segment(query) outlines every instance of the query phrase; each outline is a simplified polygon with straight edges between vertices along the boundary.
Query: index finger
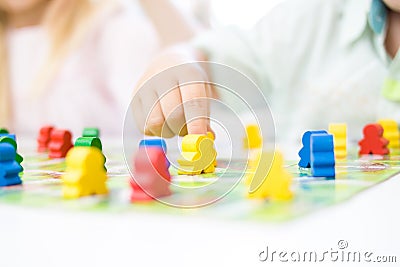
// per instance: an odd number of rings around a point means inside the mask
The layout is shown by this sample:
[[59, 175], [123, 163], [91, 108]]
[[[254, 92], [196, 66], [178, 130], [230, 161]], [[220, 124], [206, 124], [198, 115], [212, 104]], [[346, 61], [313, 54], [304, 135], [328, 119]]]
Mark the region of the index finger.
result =
[[209, 127], [209, 106], [207, 92], [206, 88], [206, 84], [202, 82], [180, 86], [180, 89], [187, 128], [189, 134], [206, 134]]

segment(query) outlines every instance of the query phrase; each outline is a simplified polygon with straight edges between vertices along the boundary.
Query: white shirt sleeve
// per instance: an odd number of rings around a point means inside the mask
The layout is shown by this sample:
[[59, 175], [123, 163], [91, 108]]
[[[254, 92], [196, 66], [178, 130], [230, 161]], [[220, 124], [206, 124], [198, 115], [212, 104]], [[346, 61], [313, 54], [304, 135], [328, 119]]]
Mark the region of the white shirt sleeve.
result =
[[98, 47], [99, 63], [101, 66], [104, 77], [100, 77], [111, 94], [125, 113], [130, 102], [134, 87], [137, 81], [148, 63], [160, 48], [160, 46], [157, 34], [151, 22], [145, 15], [138, 2], [133, 2], [130, 4], [126, 4], [118, 9], [112, 17], [106, 22], [101, 30]]

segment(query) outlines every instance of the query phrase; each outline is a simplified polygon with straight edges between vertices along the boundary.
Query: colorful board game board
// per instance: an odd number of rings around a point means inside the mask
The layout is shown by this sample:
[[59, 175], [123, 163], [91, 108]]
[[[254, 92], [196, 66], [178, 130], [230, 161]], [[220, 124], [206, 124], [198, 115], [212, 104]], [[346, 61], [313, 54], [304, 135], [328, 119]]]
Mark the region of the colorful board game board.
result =
[[[273, 222], [290, 220], [328, 206], [342, 202], [367, 189], [394, 176], [400, 172], [399, 156], [384, 157], [378, 158], [370, 157], [359, 159], [354, 156], [352, 160], [336, 161], [336, 179], [316, 178], [309, 177], [308, 170], [299, 170], [296, 162], [288, 162], [285, 167], [296, 177], [293, 184], [294, 200], [286, 201], [251, 200], [246, 198], [246, 188], [243, 182], [239, 182], [225, 197], [215, 203], [201, 208], [191, 209], [186, 209], [171, 207], [156, 201], [145, 203], [130, 203], [129, 198], [130, 191], [129, 182], [130, 176], [129, 171], [125, 164], [122, 150], [114, 149], [110, 152], [105, 151], [107, 162], [109, 195], [87, 197], [76, 200], [64, 200], [61, 195], [61, 182], [60, 178], [65, 168], [65, 163], [63, 159], [49, 159], [46, 153], [24, 153], [25, 160], [23, 164], [25, 170], [22, 176], [24, 185], [0, 188], [0, 203], [50, 209], [59, 209], [83, 211], [116, 213], [127, 212], [135, 212], [175, 214], [179, 216], [205, 216], [230, 220], [254, 220], [260, 222]], [[215, 174], [207, 174], [192, 176], [177, 175], [177, 171], [172, 164], [170, 170], [173, 176], [172, 181], [184, 187], [201, 186], [209, 184], [218, 180], [222, 182], [220, 186], [208, 191], [206, 186], [200, 197], [214, 199], [224, 190], [224, 181], [228, 182], [240, 178], [243, 174], [240, 167], [245, 163], [239, 160], [229, 162], [219, 158]], [[188, 198], [195, 201], [197, 196], [189, 195], [184, 191], [176, 190], [169, 198], [173, 198], [173, 202], [184, 205]], [[198, 199], [199, 203], [204, 203], [204, 199]]]

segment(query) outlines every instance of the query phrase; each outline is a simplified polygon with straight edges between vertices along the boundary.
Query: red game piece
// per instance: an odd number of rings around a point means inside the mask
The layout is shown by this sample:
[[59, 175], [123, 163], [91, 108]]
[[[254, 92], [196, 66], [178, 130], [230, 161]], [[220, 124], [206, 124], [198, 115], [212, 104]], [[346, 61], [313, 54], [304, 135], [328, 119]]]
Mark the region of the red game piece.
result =
[[380, 124], [369, 124], [365, 126], [363, 130], [364, 138], [359, 142], [360, 148], [359, 154], [366, 154], [385, 155], [389, 154], [389, 150], [387, 146], [389, 142], [387, 139], [383, 138], [383, 134], [384, 130]]
[[171, 177], [167, 165], [167, 158], [162, 148], [158, 147], [140, 147], [134, 159], [134, 169], [133, 176], [135, 177], [130, 179], [130, 184], [132, 189], [131, 202], [142, 201], [150, 201], [156, 198], [172, 195], [169, 186], [171, 181]]
[[69, 150], [73, 147], [72, 140], [72, 135], [70, 131], [64, 130], [56, 129], [51, 132], [51, 138], [50, 142], [48, 146], [49, 150], [49, 157], [52, 158], [64, 158]]
[[38, 152], [45, 152], [48, 150], [48, 146], [50, 141], [51, 135], [52, 130], [53, 132], [54, 127], [52, 126], [45, 126], [40, 129], [38, 139], [37, 137], [38, 148]]

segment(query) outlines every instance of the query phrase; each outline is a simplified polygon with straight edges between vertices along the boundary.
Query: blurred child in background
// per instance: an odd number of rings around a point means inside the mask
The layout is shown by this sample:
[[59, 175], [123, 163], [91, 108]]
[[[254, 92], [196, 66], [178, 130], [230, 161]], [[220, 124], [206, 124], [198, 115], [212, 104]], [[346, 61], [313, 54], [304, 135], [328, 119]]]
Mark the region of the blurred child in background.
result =
[[[152, 64], [146, 74], [142, 77], [143, 81], [165, 68], [186, 62], [206, 60], [227, 64], [245, 73], [256, 82], [268, 99], [274, 116], [278, 141], [288, 142], [298, 140], [303, 132], [310, 129], [325, 129], [330, 122], [348, 122], [350, 137], [359, 138], [363, 126], [380, 118], [392, 118], [400, 120], [400, 57], [398, 52], [400, 45], [400, 1], [392, 0], [292, 0], [284, 2], [267, 15], [250, 31], [242, 31], [232, 28], [226, 28], [204, 34], [188, 45], [167, 51]], [[169, 116], [173, 110], [183, 102], [210, 95], [205, 84], [198, 84], [188, 87], [179, 87], [180, 81], [184, 81], [186, 77], [204, 77], [205, 71], [199, 67], [193, 66], [184, 73], [175, 74], [170, 79], [179, 86], [170, 95], [159, 102], [151, 114], [141, 111], [136, 117], [140, 129], [148, 134], [159, 135], [162, 128], [167, 136], [177, 134], [185, 122], [185, 114], [198, 114], [198, 116], [208, 116], [207, 104], [190, 104], [179, 115]], [[209, 127], [207, 119], [199, 119], [187, 123], [189, 133], [205, 134]], [[239, 92], [247, 88], [231, 88]], [[155, 92], [158, 88], [146, 88]], [[139, 90], [141, 82], [135, 90]], [[229, 104], [229, 98], [225, 102]]]
[[9, 128], [18, 134], [36, 134], [43, 124], [54, 124], [58, 127], [74, 130], [79, 133], [85, 125], [100, 127], [106, 133], [120, 133], [122, 129], [123, 117], [129, 101], [130, 90], [141, 72], [143, 67], [161, 47], [191, 38], [197, 30], [198, 26], [180, 13], [168, 0], [115, 1], [111, 0], [0, 0], [0, 126]]

